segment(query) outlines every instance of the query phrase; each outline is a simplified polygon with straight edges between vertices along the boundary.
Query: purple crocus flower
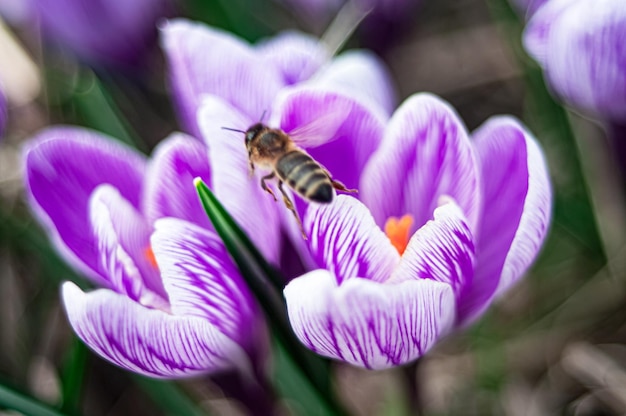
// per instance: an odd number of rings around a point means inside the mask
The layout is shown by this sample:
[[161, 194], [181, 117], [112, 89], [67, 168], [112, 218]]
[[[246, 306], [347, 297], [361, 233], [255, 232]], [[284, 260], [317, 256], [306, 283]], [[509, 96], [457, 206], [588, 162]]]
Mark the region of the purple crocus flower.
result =
[[92, 63], [128, 67], [137, 65], [150, 47], [154, 46], [157, 38], [157, 21], [167, 15], [170, 7], [167, 0], [139, 0], [135, 1], [115, 0], [29, 0], [29, 7], [31, 16], [38, 19], [41, 24], [44, 35], [60, 45], [69, 49], [82, 59]]
[[[348, 187], [359, 189], [359, 199], [341, 194], [333, 204], [318, 205], [295, 198], [309, 239], [305, 243], [296, 230], [293, 241], [300, 246], [310, 272], [291, 281], [284, 292], [292, 325], [300, 340], [313, 351], [360, 366], [379, 369], [402, 364], [417, 359], [453, 328], [466, 325], [479, 317], [493, 301], [513, 285], [529, 267], [545, 237], [550, 219], [551, 195], [547, 170], [541, 151], [532, 137], [518, 121], [510, 117], [498, 117], [490, 120], [470, 138], [462, 122], [448, 104], [428, 94], [412, 96], [389, 118], [380, 108], [311, 83], [284, 91], [272, 111], [271, 125], [278, 126], [287, 132], [328, 112], [349, 112], [335, 128], [336, 134], [328, 142], [309, 147], [302, 143], [310, 154]], [[212, 128], [218, 119], [236, 122], [238, 111], [214, 97], [208, 99], [199, 115], [203, 132], [214, 134], [215, 143], [232, 141]], [[298, 229], [290, 215], [285, 220], [292, 229]], [[242, 148], [232, 149], [233, 158], [244, 152]]]
[[524, 34], [524, 44], [526, 49], [539, 63], [543, 68], [548, 82], [555, 94], [571, 105], [584, 111], [615, 120], [626, 121], [626, 47], [624, 41], [626, 34], [626, 3], [620, 0], [600, 0], [592, 2], [581, 0], [551, 0], [535, 14], [529, 22]]
[[[326, 141], [302, 139], [298, 143], [347, 187], [360, 189], [359, 200], [343, 195], [333, 204], [319, 207], [294, 198], [310, 239], [304, 242], [292, 214], [266, 194], [289, 232], [310, 274], [294, 279], [285, 290], [292, 325], [302, 341], [316, 352], [367, 367], [381, 368], [413, 361], [453, 328], [475, 320], [496, 298], [518, 280], [537, 253], [549, 223], [551, 195], [542, 154], [528, 132], [516, 120], [507, 117], [491, 120], [470, 139], [461, 121], [446, 103], [427, 95], [412, 97], [389, 119], [395, 101], [385, 72], [374, 60], [359, 52], [348, 53], [321, 67], [303, 45], [294, 56], [270, 53], [259, 70], [259, 51], [226, 34], [179, 20], [164, 28], [164, 43], [173, 86], [186, 127], [208, 143], [210, 164], [216, 171], [223, 161], [232, 159], [236, 180], [224, 174], [224, 202], [232, 213], [251, 212], [255, 208], [237, 203], [242, 185], [253, 183], [259, 189], [260, 171], [253, 179], [239, 176], [249, 168], [242, 134], [223, 130], [222, 126], [245, 130], [265, 113], [267, 124], [289, 133], [316, 120], [333, 121]], [[298, 40], [291, 35], [271, 43], [284, 46]], [[230, 53], [207, 53], [206, 44]], [[297, 77], [311, 68], [318, 68], [313, 77]]]
[[[46, 129], [30, 142], [25, 152], [26, 190], [32, 207], [38, 218], [46, 227], [54, 243], [66, 260], [101, 289], [86, 293], [70, 282], [63, 285], [63, 300], [70, 323], [80, 338], [101, 356], [125, 369], [155, 377], [180, 377], [237, 367], [247, 372], [263, 338], [263, 325], [259, 325], [258, 313], [246, 286], [204, 213], [192, 183], [193, 177], [200, 177], [210, 185], [217, 175], [206, 162], [206, 147], [196, 140], [183, 134], [174, 134], [160, 144], [150, 160], [117, 142], [86, 129], [66, 127]], [[269, 258], [273, 246], [265, 244], [264, 251]]]

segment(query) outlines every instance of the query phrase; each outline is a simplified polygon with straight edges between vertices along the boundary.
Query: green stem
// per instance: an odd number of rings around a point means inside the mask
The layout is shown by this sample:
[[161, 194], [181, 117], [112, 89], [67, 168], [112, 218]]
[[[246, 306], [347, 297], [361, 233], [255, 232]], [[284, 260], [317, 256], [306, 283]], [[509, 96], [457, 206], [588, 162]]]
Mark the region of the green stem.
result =
[[423, 414], [421, 398], [418, 380], [418, 370], [421, 359], [419, 359], [414, 362], [401, 368], [404, 377], [406, 397], [408, 410], [408, 415], [418, 416]]
[[64, 369], [62, 380], [63, 380], [62, 389], [63, 401], [62, 410], [67, 413], [72, 414], [80, 414], [79, 409], [81, 397], [81, 393], [85, 376], [85, 370], [87, 362], [88, 353], [86, 347], [78, 338], [74, 337], [72, 347], [69, 353], [68, 361]]

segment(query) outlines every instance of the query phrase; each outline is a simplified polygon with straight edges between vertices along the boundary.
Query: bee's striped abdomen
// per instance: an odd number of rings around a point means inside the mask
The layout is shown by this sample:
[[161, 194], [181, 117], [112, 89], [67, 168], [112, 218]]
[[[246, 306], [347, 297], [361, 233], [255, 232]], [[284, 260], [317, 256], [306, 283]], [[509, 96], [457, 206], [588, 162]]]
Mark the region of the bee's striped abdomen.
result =
[[317, 202], [327, 203], [332, 201], [334, 194], [332, 183], [322, 168], [308, 155], [298, 150], [294, 150], [287, 153], [278, 160], [276, 164], [276, 172], [280, 178], [288, 184], [293, 189], [304, 198]]

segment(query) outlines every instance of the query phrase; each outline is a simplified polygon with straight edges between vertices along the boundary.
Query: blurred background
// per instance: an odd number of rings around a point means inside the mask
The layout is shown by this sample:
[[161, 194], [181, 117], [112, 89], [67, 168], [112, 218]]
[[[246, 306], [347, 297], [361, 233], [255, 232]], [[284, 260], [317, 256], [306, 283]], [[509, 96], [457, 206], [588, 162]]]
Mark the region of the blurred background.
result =
[[[399, 16], [384, 12], [367, 18], [345, 46], [373, 48], [391, 69], [400, 101], [416, 92], [431, 91], [452, 103], [471, 131], [492, 115], [512, 114], [524, 121], [544, 148], [552, 177], [555, 199], [552, 228], [541, 254], [526, 278], [473, 326], [446, 339], [422, 360], [417, 380], [426, 415], [553, 415], [614, 415], [626, 413], [626, 274], [624, 269], [626, 229], [625, 186], [607, 126], [568, 110], [550, 96], [540, 69], [521, 47], [521, 35], [527, 15], [504, 0], [423, 0], [414, 6], [407, 0], [407, 10]], [[45, 126], [61, 123], [84, 126], [107, 133], [148, 153], [166, 134], [179, 129], [165, 84], [164, 60], [158, 47], [156, 26], [161, 18], [183, 16], [224, 28], [253, 43], [284, 29], [300, 29], [320, 36], [338, 9], [338, 0], [325, 9], [314, 2], [287, 0], [182, 0], [178, 1], [138, 0], [120, 14], [140, 19], [125, 22], [116, 15], [114, 0], [0, 0], [0, 78], [8, 104], [8, 118], [0, 144], [0, 388], [0, 409], [8, 391], [19, 392], [72, 415], [226, 415], [246, 413], [206, 380], [173, 383], [157, 382], [123, 372], [94, 356], [73, 336], [58, 301], [61, 281], [81, 279], [57, 255], [39, 226], [31, 218], [23, 197], [20, 149], [26, 139]], [[375, 373], [336, 364], [336, 383], [347, 406], [356, 415], [403, 415], [405, 410], [398, 369]]]

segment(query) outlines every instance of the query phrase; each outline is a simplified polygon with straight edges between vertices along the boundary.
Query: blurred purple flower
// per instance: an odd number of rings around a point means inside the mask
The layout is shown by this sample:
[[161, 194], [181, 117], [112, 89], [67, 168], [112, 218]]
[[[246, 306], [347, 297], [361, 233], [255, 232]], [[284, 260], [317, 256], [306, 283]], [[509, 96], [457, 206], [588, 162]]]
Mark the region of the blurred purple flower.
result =
[[552, 0], [539, 9], [529, 22], [524, 34], [524, 44], [527, 50], [539, 63], [543, 68], [548, 82], [555, 94], [571, 105], [585, 111], [604, 117], [622, 121], [626, 120], [626, 41], [626, 2], [619, 0], [600, 0], [591, 2], [583, 0]]
[[146, 52], [157, 42], [157, 21], [170, 13], [170, 0], [88, 0], [29, 0], [30, 15], [39, 20], [44, 35], [60, 45], [69, 49], [82, 59], [90, 63], [129, 67], [135, 66], [142, 62]]
[[[403, 364], [418, 358], [455, 327], [467, 325], [479, 317], [493, 301], [518, 281], [534, 259], [545, 237], [550, 220], [551, 194], [547, 170], [542, 153], [535, 141], [519, 122], [510, 117], [494, 117], [474, 133], [471, 141], [461, 120], [449, 105], [432, 95], [420, 94], [407, 99], [389, 120], [366, 114], [368, 109], [346, 99], [340, 105], [352, 105], [351, 113], [339, 132], [340, 138], [308, 151], [336, 177], [350, 187], [359, 187], [359, 200], [342, 194], [330, 205], [300, 204], [313, 271], [291, 281], [284, 292], [292, 325], [301, 342], [317, 353], [367, 368], [379, 369]], [[323, 111], [332, 111], [339, 100], [336, 94], [301, 90], [286, 95], [276, 113], [281, 127], [287, 131], [302, 120]]]
[[[82, 340], [104, 358], [126, 369], [154, 377], [180, 377], [232, 368], [251, 370], [251, 360], [259, 351], [263, 333], [252, 297], [216, 233], [212, 229], [192, 185], [193, 177], [200, 177], [209, 184], [218, 174], [210, 169], [206, 159], [206, 148], [196, 140], [183, 134], [174, 134], [159, 145], [150, 160], [111, 139], [85, 129], [64, 127], [46, 129], [29, 143], [25, 152], [26, 188], [30, 203], [38, 218], [47, 228], [55, 244], [67, 261], [101, 288], [86, 294], [71, 282], [63, 285], [63, 300], [71, 325]], [[265, 255], [272, 257], [265, 246]]]

